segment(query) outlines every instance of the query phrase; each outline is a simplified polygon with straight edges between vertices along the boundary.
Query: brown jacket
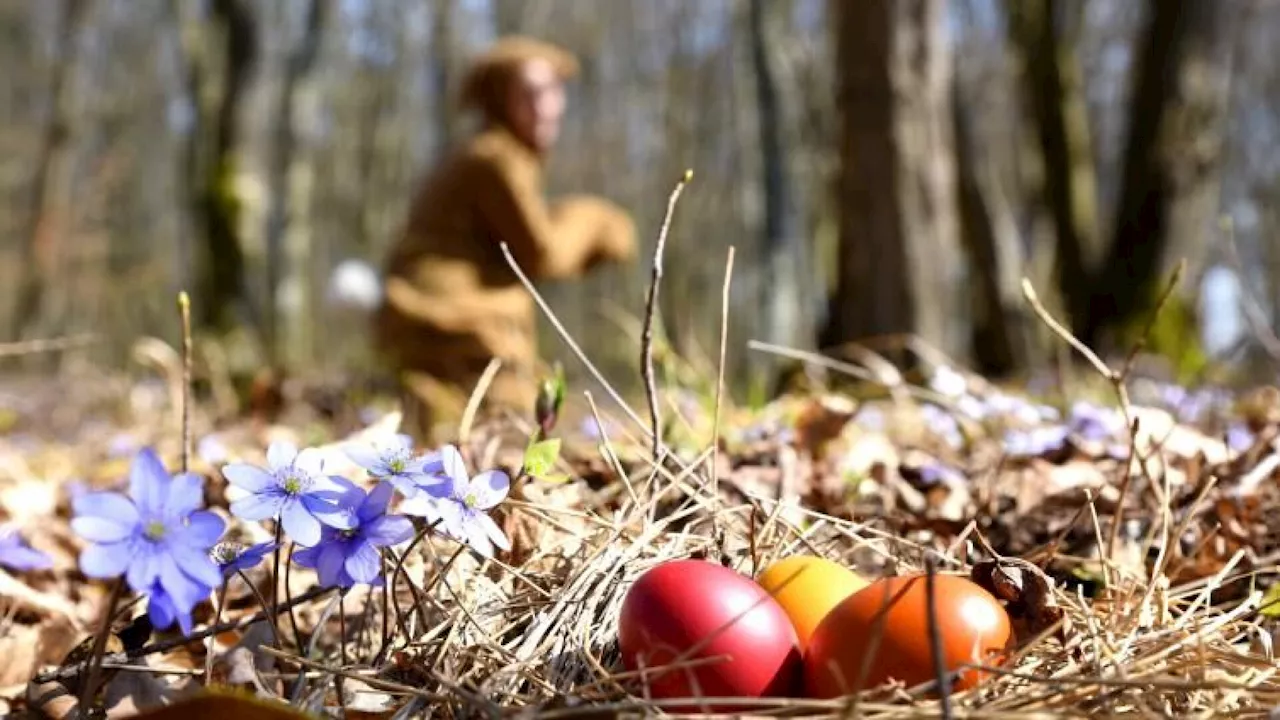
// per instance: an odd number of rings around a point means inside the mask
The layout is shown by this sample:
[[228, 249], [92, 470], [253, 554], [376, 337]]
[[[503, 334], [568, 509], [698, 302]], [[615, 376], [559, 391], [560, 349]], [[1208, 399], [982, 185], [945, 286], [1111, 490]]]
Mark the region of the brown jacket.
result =
[[504, 368], [485, 399], [526, 411], [532, 405], [536, 384], [536, 306], [508, 265], [499, 246], [504, 241], [523, 272], [533, 279], [571, 278], [606, 260], [628, 260], [635, 255], [634, 225], [626, 213], [606, 199], [574, 195], [549, 203], [543, 197], [541, 157], [505, 130], [496, 126], [477, 135], [426, 179], [414, 200], [404, 234], [385, 260], [386, 292], [375, 320], [375, 343], [404, 379], [411, 398], [424, 405], [417, 411], [431, 417], [429, 424], [454, 420], [491, 357], [501, 358]]

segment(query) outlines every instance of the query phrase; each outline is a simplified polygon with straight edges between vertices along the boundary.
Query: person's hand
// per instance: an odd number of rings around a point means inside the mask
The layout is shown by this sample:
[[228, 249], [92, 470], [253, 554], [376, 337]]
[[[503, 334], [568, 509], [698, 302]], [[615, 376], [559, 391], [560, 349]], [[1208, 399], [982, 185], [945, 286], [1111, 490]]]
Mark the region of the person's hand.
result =
[[606, 201], [602, 214], [601, 230], [597, 242], [597, 247], [604, 258], [614, 262], [628, 262], [634, 259], [637, 253], [636, 231], [634, 222], [628, 213], [617, 206]]

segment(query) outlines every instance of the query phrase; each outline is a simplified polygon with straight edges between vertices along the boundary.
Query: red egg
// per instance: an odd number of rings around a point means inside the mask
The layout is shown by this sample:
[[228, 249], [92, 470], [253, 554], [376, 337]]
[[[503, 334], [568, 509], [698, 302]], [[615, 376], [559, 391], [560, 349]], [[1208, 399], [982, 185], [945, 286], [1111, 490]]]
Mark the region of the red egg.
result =
[[[619, 644], [627, 670], [656, 669], [646, 677], [650, 697], [657, 699], [704, 697], [788, 697], [800, 689], [802, 662], [795, 630], [781, 606], [756, 582], [719, 564], [698, 560], [676, 560], [654, 567], [638, 578], [625, 597], [619, 620]], [[658, 671], [659, 666], [699, 661], [694, 665]], [[715, 712], [743, 711], [740, 706], [705, 708]]]

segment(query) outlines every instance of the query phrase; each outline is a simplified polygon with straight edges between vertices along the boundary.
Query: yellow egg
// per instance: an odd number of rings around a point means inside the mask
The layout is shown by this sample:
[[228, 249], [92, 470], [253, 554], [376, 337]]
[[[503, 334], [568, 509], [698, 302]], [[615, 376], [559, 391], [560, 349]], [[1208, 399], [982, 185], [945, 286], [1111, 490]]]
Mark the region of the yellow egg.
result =
[[801, 650], [805, 649], [814, 630], [834, 607], [860, 589], [868, 585], [868, 581], [835, 562], [817, 556], [797, 555], [775, 562], [760, 573], [756, 581], [777, 600], [795, 627]]

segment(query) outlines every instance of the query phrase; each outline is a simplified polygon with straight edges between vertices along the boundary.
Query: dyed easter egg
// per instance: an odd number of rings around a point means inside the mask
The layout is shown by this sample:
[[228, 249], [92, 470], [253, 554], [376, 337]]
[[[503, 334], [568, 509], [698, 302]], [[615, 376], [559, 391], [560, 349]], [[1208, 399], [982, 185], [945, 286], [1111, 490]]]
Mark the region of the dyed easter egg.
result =
[[[656, 699], [735, 697], [748, 698], [792, 696], [800, 690], [801, 655], [792, 623], [782, 608], [758, 583], [717, 563], [689, 559], [666, 562], [641, 574], [626, 594], [618, 622], [620, 648], [627, 670], [645, 669], [649, 696]], [[743, 705], [704, 709], [716, 712], [743, 711]], [[659, 667], [672, 664], [693, 663], [660, 671]]]
[[779, 560], [758, 574], [757, 582], [775, 598], [789, 617], [796, 631], [801, 651], [805, 649], [814, 630], [830, 610], [855, 592], [868, 585], [868, 581], [835, 562], [813, 555], [798, 555]]
[[[921, 573], [880, 579], [850, 596], [830, 611], [815, 630], [805, 653], [805, 684], [808, 695], [818, 698], [838, 697], [895, 679], [910, 687], [936, 678], [931, 642], [926, 574]], [[995, 665], [1011, 637], [1011, 622], [1004, 608], [988, 591], [964, 577], [942, 574], [934, 576], [934, 605], [943, 664], [948, 671], [956, 671], [966, 664]], [[960, 673], [951, 684], [955, 691], [975, 686], [986, 674], [971, 668]], [[866, 678], [858, 680], [866, 657]]]

